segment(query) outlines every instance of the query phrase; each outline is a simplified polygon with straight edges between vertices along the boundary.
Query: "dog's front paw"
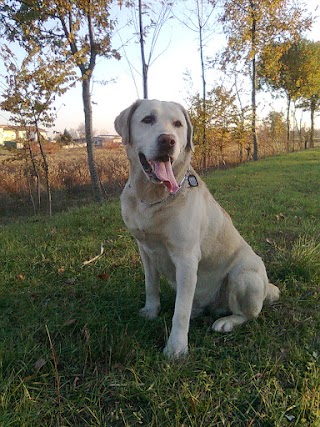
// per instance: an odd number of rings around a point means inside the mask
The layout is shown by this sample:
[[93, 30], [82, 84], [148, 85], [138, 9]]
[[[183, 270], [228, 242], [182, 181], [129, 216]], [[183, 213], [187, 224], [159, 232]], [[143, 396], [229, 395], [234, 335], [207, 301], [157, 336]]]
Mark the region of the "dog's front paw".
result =
[[164, 355], [168, 358], [179, 358], [187, 355], [188, 353], [188, 343], [183, 341], [178, 343], [173, 340], [169, 338], [169, 339], [166, 346], [163, 351]]
[[140, 316], [151, 320], [151, 319], [155, 319], [158, 315], [160, 310], [160, 307], [158, 306], [150, 306], [146, 305], [141, 309], [139, 310], [139, 314]]

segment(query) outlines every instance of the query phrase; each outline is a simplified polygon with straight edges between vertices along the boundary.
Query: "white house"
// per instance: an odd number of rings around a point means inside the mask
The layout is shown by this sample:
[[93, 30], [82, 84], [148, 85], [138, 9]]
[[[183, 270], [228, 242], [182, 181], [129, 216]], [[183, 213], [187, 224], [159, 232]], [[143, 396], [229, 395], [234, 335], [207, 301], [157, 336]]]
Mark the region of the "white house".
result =
[[[35, 131], [35, 127], [29, 126], [25, 127], [12, 125], [4, 125], [0, 124], [0, 146], [9, 146], [17, 148], [23, 148], [23, 142], [27, 140], [32, 141], [37, 141], [37, 136]], [[47, 132], [43, 129], [39, 129], [40, 134], [46, 141], [47, 137]]]

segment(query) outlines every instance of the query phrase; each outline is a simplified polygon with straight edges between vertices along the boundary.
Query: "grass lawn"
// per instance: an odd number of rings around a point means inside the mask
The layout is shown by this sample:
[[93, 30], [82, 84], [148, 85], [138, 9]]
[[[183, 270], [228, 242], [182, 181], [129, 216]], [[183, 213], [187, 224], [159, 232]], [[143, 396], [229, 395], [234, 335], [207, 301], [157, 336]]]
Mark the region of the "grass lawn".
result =
[[[181, 361], [170, 362], [163, 357], [162, 350], [170, 329], [174, 303], [174, 293], [162, 282], [162, 310], [158, 319], [149, 322], [137, 315], [144, 302], [143, 272], [136, 245], [122, 223], [118, 201], [76, 209], [49, 218], [35, 217], [0, 227], [0, 427], [61, 426], [162, 426], [169, 427], [248, 426], [280, 427], [287, 426], [320, 426], [320, 309], [320, 149], [271, 158], [224, 171], [214, 172], [204, 178], [215, 197], [231, 215], [238, 229], [265, 261], [270, 279], [281, 289], [281, 300], [273, 306], [265, 308], [258, 319], [248, 322], [229, 334], [220, 334], [210, 330], [215, 317], [207, 315], [192, 322], [190, 330], [190, 355]], [[99, 254], [101, 241], [105, 246], [105, 255], [86, 265], [82, 264]]]

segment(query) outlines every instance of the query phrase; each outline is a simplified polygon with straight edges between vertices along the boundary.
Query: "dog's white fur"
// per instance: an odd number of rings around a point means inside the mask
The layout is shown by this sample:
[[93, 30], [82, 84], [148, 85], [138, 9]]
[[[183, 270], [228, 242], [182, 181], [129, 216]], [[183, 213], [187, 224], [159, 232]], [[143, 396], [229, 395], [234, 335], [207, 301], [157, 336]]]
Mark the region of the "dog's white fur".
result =
[[[264, 303], [277, 300], [279, 296], [279, 288], [269, 283], [265, 267], [261, 259], [243, 239], [233, 225], [229, 216], [214, 199], [203, 182], [190, 166], [192, 147], [192, 128], [188, 114], [179, 104], [154, 100], [139, 100], [121, 113], [115, 120], [115, 128], [121, 136], [126, 147], [130, 166], [130, 175], [121, 197], [122, 214], [125, 223], [138, 243], [145, 273], [146, 303], [139, 313], [149, 319], [157, 317], [160, 309], [159, 284], [159, 276], [163, 274], [176, 291], [176, 299], [171, 332], [164, 352], [167, 356], [174, 357], [188, 353], [188, 334], [190, 318], [200, 315], [206, 306], [224, 310], [230, 314], [216, 320], [212, 326], [215, 331], [226, 332], [232, 331], [234, 327], [258, 316]], [[181, 188], [177, 191], [164, 184], [145, 170], [139, 159], [141, 152], [151, 166], [159, 154], [159, 135], [170, 135], [173, 141], [168, 149], [176, 182], [181, 183]], [[192, 182], [189, 185], [188, 178], [191, 174], [197, 179]]]

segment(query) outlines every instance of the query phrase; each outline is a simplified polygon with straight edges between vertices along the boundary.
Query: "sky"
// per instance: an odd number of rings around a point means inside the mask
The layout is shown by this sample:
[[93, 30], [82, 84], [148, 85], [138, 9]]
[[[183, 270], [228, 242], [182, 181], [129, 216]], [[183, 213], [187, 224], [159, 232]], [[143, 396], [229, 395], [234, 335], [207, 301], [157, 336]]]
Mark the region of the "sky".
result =
[[[178, 102], [187, 107], [189, 94], [201, 91], [201, 72], [197, 33], [193, 32], [176, 19], [169, 19], [162, 29], [156, 47], [154, 55], [155, 60], [149, 70], [149, 98]], [[126, 44], [125, 50], [119, 49], [122, 59], [118, 61], [114, 59], [99, 59], [94, 72], [92, 90], [93, 112], [93, 125], [95, 134], [115, 134], [113, 123], [116, 116], [138, 98], [142, 97], [142, 85], [139, 44], [132, 40]], [[81, 93], [81, 84], [79, 83], [56, 101], [57, 116], [54, 128], [49, 131], [49, 135], [53, 135], [53, 131], [60, 132], [67, 130], [76, 129], [84, 123], [84, 117]], [[112, 37], [112, 48], [118, 48], [131, 38], [134, 32], [134, 28], [125, 24], [131, 16], [130, 11], [113, 6], [112, 15], [118, 17], [118, 29]], [[271, 109], [285, 111], [285, 101], [273, 100], [267, 95], [259, 94], [257, 99], [259, 117], [265, 116]], [[313, 26], [312, 31], [306, 34], [307, 38], [313, 40], [320, 40], [320, 0], [309, 0], [305, 2], [313, 15], [318, 16]], [[205, 52], [206, 57], [212, 57], [224, 46], [224, 36], [215, 30], [206, 41]], [[208, 68], [206, 77], [209, 89], [224, 77], [216, 70]], [[186, 20], [189, 12], [186, 7], [176, 12], [178, 18]], [[9, 118], [9, 113], [0, 111], [0, 124], [7, 123]], [[308, 124], [308, 113], [304, 113], [303, 119]], [[190, 77], [186, 80], [185, 75], [187, 71]], [[0, 74], [4, 72], [0, 63]], [[320, 126], [319, 117], [315, 125]], [[103, 85], [100, 81], [110, 81]]]

